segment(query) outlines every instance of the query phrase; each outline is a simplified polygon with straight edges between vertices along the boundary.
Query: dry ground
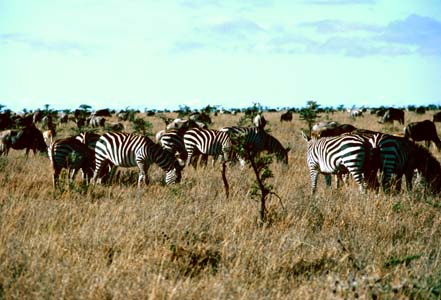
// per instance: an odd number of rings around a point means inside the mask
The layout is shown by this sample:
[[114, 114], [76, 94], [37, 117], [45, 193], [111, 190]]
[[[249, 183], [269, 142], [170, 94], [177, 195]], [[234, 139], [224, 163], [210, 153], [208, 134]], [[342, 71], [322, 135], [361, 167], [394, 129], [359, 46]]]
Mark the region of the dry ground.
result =
[[[274, 191], [282, 198], [283, 207], [275, 198], [269, 202], [269, 222], [262, 227], [258, 221], [258, 204], [248, 195], [253, 178], [250, 170], [229, 169], [227, 174], [231, 188], [231, 198], [225, 199], [219, 166], [202, 169], [183, 169], [183, 183], [168, 187], [160, 183], [164, 174], [157, 167], [150, 169], [151, 185], [136, 189], [136, 168], [119, 184], [84, 188], [79, 185], [61, 192], [53, 192], [48, 157], [30, 155], [26, 160], [23, 151], [12, 150], [9, 157], [0, 157], [0, 299], [321, 299], [439, 299], [441, 295], [441, 204], [439, 198], [422, 196], [421, 191], [390, 196], [379, 193], [358, 194], [356, 185], [327, 191], [321, 176], [317, 196], [309, 196], [309, 175], [305, 160], [306, 146], [298, 130], [306, 125], [295, 115], [292, 123], [279, 123], [280, 113], [265, 114], [272, 132], [283, 144], [292, 146], [288, 167], [272, 163]], [[327, 118], [353, 124], [358, 127], [389, 132], [402, 132], [402, 126], [382, 126], [371, 114], [353, 121], [341, 112]], [[239, 115], [214, 117], [214, 128], [238, 123]], [[406, 113], [406, 122], [431, 118], [431, 113], [424, 116]], [[154, 117], [145, 118], [154, 124], [154, 131], [162, 129], [162, 121]], [[61, 136], [71, 134], [69, 125], [61, 128]], [[441, 161], [441, 155], [436, 151], [435, 156]]]

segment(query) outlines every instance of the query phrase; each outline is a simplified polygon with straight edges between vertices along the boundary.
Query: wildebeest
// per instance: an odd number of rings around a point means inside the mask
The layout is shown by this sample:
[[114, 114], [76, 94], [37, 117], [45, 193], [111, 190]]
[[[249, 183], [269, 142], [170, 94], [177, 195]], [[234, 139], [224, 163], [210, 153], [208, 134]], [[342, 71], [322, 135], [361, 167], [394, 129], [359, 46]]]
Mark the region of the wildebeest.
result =
[[195, 121], [191, 119], [186, 120], [186, 119], [177, 118], [167, 125], [166, 128], [168, 130], [179, 130], [180, 132], [184, 132], [189, 129], [194, 128], [202, 128], [206, 129], [208, 128], [206, 124], [202, 122], [198, 121]]
[[390, 108], [389, 109], [388, 108], [379, 122], [380, 123], [393, 123], [394, 120], [398, 121], [400, 124], [404, 124], [404, 111], [400, 109]]
[[63, 112], [64, 113], [60, 113], [59, 116], [59, 122], [62, 123], [68, 123], [69, 119], [69, 118], [68, 114]]
[[333, 128], [325, 128], [319, 132], [318, 131], [318, 136], [321, 137], [328, 137], [340, 135], [344, 133], [348, 133], [353, 131], [357, 129], [356, 127], [350, 124], [340, 124]]
[[9, 149], [12, 148], [17, 150], [26, 149], [26, 156], [30, 152], [28, 151], [32, 149], [35, 155], [37, 150], [46, 154], [47, 146], [44, 140], [42, 132], [32, 125], [19, 130], [7, 130], [0, 133], [0, 153], [3, 153], [4, 155], [8, 155]]
[[281, 114], [280, 118], [280, 122], [285, 121], [289, 122], [292, 121], [293, 117], [292, 112], [290, 111], [288, 111], [286, 112], [282, 114]]
[[109, 109], [99, 109], [92, 113], [92, 116], [101, 117], [111, 117], [111, 113]]
[[333, 121], [322, 121], [312, 126], [311, 136], [318, 138], [330, 136], [336, 136], [344, 133], [353, 131], [353, 130], [357, 129], [356, 127], [351, 125], [352, 124], [341, 124], [337, 122]]
[[433, 115], [433, 122], [441, 122], [441, 111], [436, 113]]
[[124, 125], [120, 122], [112, 122], [114, 123], [110, 123], [106, 126], [109, 131], [120, 132], [124, 130]]
[[405, 137], [414, 141], [426, 141], [426, 145], [429, 149], [430, 141], [433, 141], [436, 145], [438, 150], [441, 151], [441, 141], [438, 137], [435, 124], [429, 120], [425, 120], [425, 121], [409, 123], [404, 129], [404, 133]]
[[11, 114], [9, 110], [8, 112], [4, 112], [0, 113], [0, 130], [2, 130], [7, 129], [12, 127], [13, 123], [11, 116]]
[[425, 114], [426, 112], [426, 108], [424, 106], [420, 106], [416, 108], [415, 111], [416, 114]]

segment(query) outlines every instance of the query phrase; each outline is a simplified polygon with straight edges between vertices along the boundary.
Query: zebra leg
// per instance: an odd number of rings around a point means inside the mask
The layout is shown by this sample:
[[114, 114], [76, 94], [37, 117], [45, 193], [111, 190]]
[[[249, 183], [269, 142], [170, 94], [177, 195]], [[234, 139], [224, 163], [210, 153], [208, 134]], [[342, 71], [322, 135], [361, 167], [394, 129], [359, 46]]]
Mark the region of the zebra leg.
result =
[[[328, 174], [326, 174], [324, 175], [325, 179], [325, 183], [328, 188], [331, 187], [332, 181], [332, 176]], [[336, 180], [337, 184], [337, 189], [338, 187], [338, 179]], [[337, 174], [336, 176], [338, 176]]]
[[54, 168], [53, 177], [53, 186], [55, 190], [59, 185], [59, 177], [61, 170], [60, 168]]
[[316, 170], [312, 170], [310, 171], [311, 187], [311, 194], [313, 194], [317, 191], [316, 190], [318, 175], [318, 171]]
[[358, 167], [354, 167], [350, 166], [352, 167], [347, 167], [347, 168], [352, 176], [354, 180], [358, 185], [359, 186], [359, 190], [361, 193], [365, 193], [365, 183], [364, 181], [362, 169]]
[[108, 167], [109, 166], [109, 162], [108, 160], [104, 160], [99, 162], [97, 162], [93, 177], [92, 181], [94, 185], [95, 184], [96, 184], [98, 180], [101, 182], [103, 178], [106, 174], [105, 171]]
[[75, 183], [74, 182], [75, 177], [78, 170], [77, 168], [72, 168], [74, 169], [69, 170], [69, 176], [70, 174], [69, 183], [71, 184]]
[[137, 164], [139, 169], [138, 184], [138, 188], [142, 187], [141, 186], [143, 180], [146, 186], [147, 185], [149, 184], [149, 179], [147, 175], [147, 174], [149, 167], [149, 163], [139, 162]]
[[406, 182], [406, 187], [408, 192], [411, 192], [413, 187], [412, 185], [413, 185], [414, 170], [407, 170], [405, 174]]

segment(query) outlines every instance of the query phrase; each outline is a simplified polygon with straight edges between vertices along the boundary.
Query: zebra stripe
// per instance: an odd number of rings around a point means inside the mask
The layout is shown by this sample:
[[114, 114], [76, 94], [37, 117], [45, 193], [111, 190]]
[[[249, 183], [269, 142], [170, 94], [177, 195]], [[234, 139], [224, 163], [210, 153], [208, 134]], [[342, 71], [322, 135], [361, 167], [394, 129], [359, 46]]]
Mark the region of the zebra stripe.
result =
[[148, 185], [148, 177], [146, 174], [151, 163], [154, 162], [166, 172], [165, 180], [166, 184], [171, 184], [180, 181], [182, 168], [179, 163], [173, 155], [167, 151], [163, 150], [162, 147], [156, 144], [147, 137], [139, 135], [116, 132], [110, 132], [101, 136], [97, 143], [95, 148], [96, 164], [94, 175], [94, 182], [101, 177], [107, 165], [112, 164], [121, 167], [133, 167], [138, 166], [140, 172], [138, 179], [138, 186], [139, 188], [143, 179]]
[[[288, 154], [289, 148], [285, 149], [279, 141], [273, 136], [267, 133], [261, 128], [249, 127], [243, 127], [233, 126], [231, 127], [225, 127], [219, 130], [228, 133], [234, 142], [238, 136], [244, 136], [244, 145], [250, 149], [253, 156], [262, 151], [267, 151], [271, 153], [275, 153], [278, 160], [284, 162], [282, 163], [288, 164]], [[240, 157], [241, 161], [242, 166], [244, 161]]]
[[380, 166], [382, 174], [381, 181], [385, 192], [390, 190], [393, 175], [396, 175], [396, 183], [395, 187], [396, 191], [401, 191], [401, 186], [402, 176], [405, 174], [407, 190], [412, 191], [412, 181], [417, 164], [418, 157], [414, 152], [415, 148], [412, 142], [404, 138], [394, 136], [386, 134], [383, 134], [377, 142], [380, 154]]
[[60, 172], [64, 168], [68, 169], [68, 173], [70, 178], [70, 182], [72, 183], [78, 170], [81, 169], [83, 173], [83, 178], [86, 182], [93, 176], [94, 164], [94, 152], [90, 150], [87, 146], [79, 141], [75, 138], [67, 138], [65, 139], [60, 139], [53, 142], [48, 149], [48, 154], [53, 170], [53, 185], [55, 189], [58, 185], [58, 181]]
[[367, 139], [355, 134], [347, 134], [335, 137], [326, 137], [318, 139], [311, 139], [303, 133], [304, 138], [308, 141], [307, 152], [307, 163], [310, 171], [311, 187], [311, 193], [315, 193], [317, 184], [317, 178], [319, 173], [326, 174], [336, 174], [349, 172], [359, 186], [360, 191], [364, 193], [365, 187], [365, 181], [364, 174], [368, 168], [368, 162], [371, 156], [372, 146]]
[[100, 137], [100, 135], [92, 132], [81, 132], [79, 135], [75, 136], [75, 140], [76, 139], [82, 143], [87, 145], [92, 151], [95, 151], [95, 148], [96, 144]]
[[415, 153], [416, 149], [414, 143], [404, 138], [367, 130], [357, 130], [352, 132], [359, 135], [363, 138], [368, 141], [377, 152], [378, 157], [376, 159], [379, 161], [375, 167], [381, 172], [381, 181], [384, 191], [387, 193], [390, 189], [393, 177], [396, 177], [395, 191], [401, 190], [401, 186], [402, 176], [405, 175], [408, 190], [412, 190], [412, 180], [414, 175], [414, 171], [417, 167], [417, 156]]
[[213, 156], [217, 156], [222, 155], [222, 161], [229, 161], [231, 158], [231, 141], [229, 136], [226, 132], [215, 130], [194, 128], [187, 131], [184, 135], [184, 139], [185, 147], [187, 151], [188, 155], [187, 160], [187, 165], [189, 165], [191, 161], [193, 156], [196, 156], [200, 154]]
[[162, 133], [161, 134], [158, 139], [158, 143], [166, 150], [175, 155], [184, 162], [188, 161], [187, 160], [188, 155], [187, 151], [185, 147], [184, 138], [182, 134], [177, 130], [169, 130]]

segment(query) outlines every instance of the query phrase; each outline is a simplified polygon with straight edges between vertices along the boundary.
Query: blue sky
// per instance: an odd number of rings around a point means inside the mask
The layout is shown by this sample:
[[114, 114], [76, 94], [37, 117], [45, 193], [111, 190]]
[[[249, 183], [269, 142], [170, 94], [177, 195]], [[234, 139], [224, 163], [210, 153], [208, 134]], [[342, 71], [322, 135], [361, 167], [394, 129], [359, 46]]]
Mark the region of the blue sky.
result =
[[241, 0], [180, 0], [174, 1], [118, 0], [0, 0], [0, 103], [13, 110], [44, 108], [45, 103], [56, 109], [74, 109], [85, 103], [95, 108], [177, 108], [180, 104], [196, 108], [208, 105], [219, 105], [226, 108], [247, 107], [257, 102], [264, 106], [277, 107], [305, 106], [308, 100], [313, 100], [324, 106], [365, 106], [423, 104], [441, 104], [441, 0]]

